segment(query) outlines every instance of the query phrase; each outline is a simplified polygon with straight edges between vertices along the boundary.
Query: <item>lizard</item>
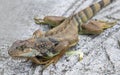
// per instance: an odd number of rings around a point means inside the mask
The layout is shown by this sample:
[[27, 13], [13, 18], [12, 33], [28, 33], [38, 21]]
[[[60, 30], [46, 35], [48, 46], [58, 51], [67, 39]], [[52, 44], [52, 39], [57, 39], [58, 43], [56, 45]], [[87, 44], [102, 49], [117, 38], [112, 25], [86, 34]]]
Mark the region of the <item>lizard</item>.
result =
[[42, 30], [37, 30], [34, 32], [32, 37], [25, 40], [18, 40], [14, 42], [10, 48], [9, 47], [8, 53], [11, 57], [24, 58], [26, 58], [37, 64], [42, 64], [46, 66], [48, 66], [53, 63], [56, 63], [65, 53], [70, 47], [74, 46], [78, 43], [79, 39], [78, 38], [79, 34], [99, 34], [105, 30], [106, 29], [111, 27], [115, 25], [113, 22], [109, 22], [94, 20], [88, 20], [90, 19], [100, 10], [104, 7], [108, 5], [114, 1], [112, 0], [102, 0], [100, 1], [95, 3], [82, 10], [75, 14], [68, 17], [56, 16], [47, 16], [42, 19], [38, 18], [34, 18], [36, 24], [47, 24], [53, 27], [53, 28], [48, 31], [44, 32], [40, 31]]

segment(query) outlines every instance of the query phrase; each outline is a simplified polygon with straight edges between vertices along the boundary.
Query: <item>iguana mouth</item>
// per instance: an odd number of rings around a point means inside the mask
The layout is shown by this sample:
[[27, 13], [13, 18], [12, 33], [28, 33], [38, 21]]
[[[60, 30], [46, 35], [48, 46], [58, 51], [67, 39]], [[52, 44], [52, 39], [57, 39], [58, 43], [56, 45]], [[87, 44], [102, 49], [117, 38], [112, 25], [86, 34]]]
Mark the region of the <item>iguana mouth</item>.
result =
[[17, 57], [21, 58], [28, 57], [34, 57], [38, 55], [39, 54], [40, 56], [40, 54], [37, 50], [30, 48], [24, 48], [26, 49], [19, 51], [21, 50], [16, 51], [18, 50], [9, 52], [9, 56], [10, 55], [13, 57]]
[[12, 57], [14, 60], [24, 60], [22, 61], [26, 60], [26, 57], [14, 57], [16, 56]]

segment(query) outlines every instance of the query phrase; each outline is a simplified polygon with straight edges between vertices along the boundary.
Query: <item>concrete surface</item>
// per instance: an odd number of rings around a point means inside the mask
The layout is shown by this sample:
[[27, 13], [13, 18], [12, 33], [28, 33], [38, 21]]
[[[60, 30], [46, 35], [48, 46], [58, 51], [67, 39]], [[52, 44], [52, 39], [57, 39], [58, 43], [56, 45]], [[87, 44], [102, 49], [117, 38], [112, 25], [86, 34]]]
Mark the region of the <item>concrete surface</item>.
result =
[[41, 73], [42, 67], [42, 65], [37, 66], [35, 67], [31, 67], [31, 62], [29, 62], [23, 63], [23, 60], [15, 60], [11, 58], [8, 54], [8, 49], [15, 40], [22, 39], [26, 39], [31, 36], [33, 32], [37, 29], [41, 29], [41, 30], [45, 31], [49, 29], [48, 26], [43, 26], [41, 25], [39, 26], [34, 23], [33, 18], [35, 16], [43, 17], [47, 15], [57, 15], [61, 16], [61, 15], [65, 16], [69, 16], [74, 10], [78, 11], [99, 0], [0, 0], [0, 75], [51, 75], [120, 75], [120, 24], [120, 0], [116, 0], [110, 5], [105, 8], [101, 11], [93, 18], [98, 19], [113, 21], [117, 20], [118, 21], [116, 25], [97, 36], [95, 35], [80, 35], [80, 39], [78, 44], [73, 48], [71, 49], [76, 50], [81, 49], [84, 53], [85, 54], [83, 60], [79, 62], [78, 59], [78, 55], [74, 55], [68, 56], [64, 55], [59, 61], [56, 65], [51, 65], [46, 69], [42, 72]]

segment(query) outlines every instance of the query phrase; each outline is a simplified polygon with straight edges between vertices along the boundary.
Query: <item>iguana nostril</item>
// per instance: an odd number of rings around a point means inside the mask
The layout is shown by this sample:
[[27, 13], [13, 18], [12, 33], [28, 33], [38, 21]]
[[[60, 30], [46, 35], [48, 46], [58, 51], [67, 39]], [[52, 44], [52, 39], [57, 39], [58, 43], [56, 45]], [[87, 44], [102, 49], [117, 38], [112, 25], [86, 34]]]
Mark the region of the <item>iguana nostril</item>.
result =
[[8, 52], [9, 55], [12, 56], [14, 55], [13, 51], [9, 49]]

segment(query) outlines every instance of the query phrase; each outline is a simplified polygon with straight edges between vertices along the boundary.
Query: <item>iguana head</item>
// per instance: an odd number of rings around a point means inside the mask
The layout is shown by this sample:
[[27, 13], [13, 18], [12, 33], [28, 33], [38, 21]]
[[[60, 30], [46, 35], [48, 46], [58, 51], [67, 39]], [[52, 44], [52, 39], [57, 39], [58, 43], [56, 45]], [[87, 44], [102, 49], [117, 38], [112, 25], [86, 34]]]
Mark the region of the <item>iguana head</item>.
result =
[[30, 57], [40, 56], [43, 57], [51, 57], [57, 54], [58, 53], [55, 49], [55, 45], [56, 47], [59, 43], [60, 42], [56, 40], [51, 38], [35, 38], [37, 39], [32, 38], [31, 39], [25, 40], [19, 40], [13, 43], [8, 52], [10, 56], [15, 57], [21, 57], [19, 58], [23, 57], [21, 58]]

